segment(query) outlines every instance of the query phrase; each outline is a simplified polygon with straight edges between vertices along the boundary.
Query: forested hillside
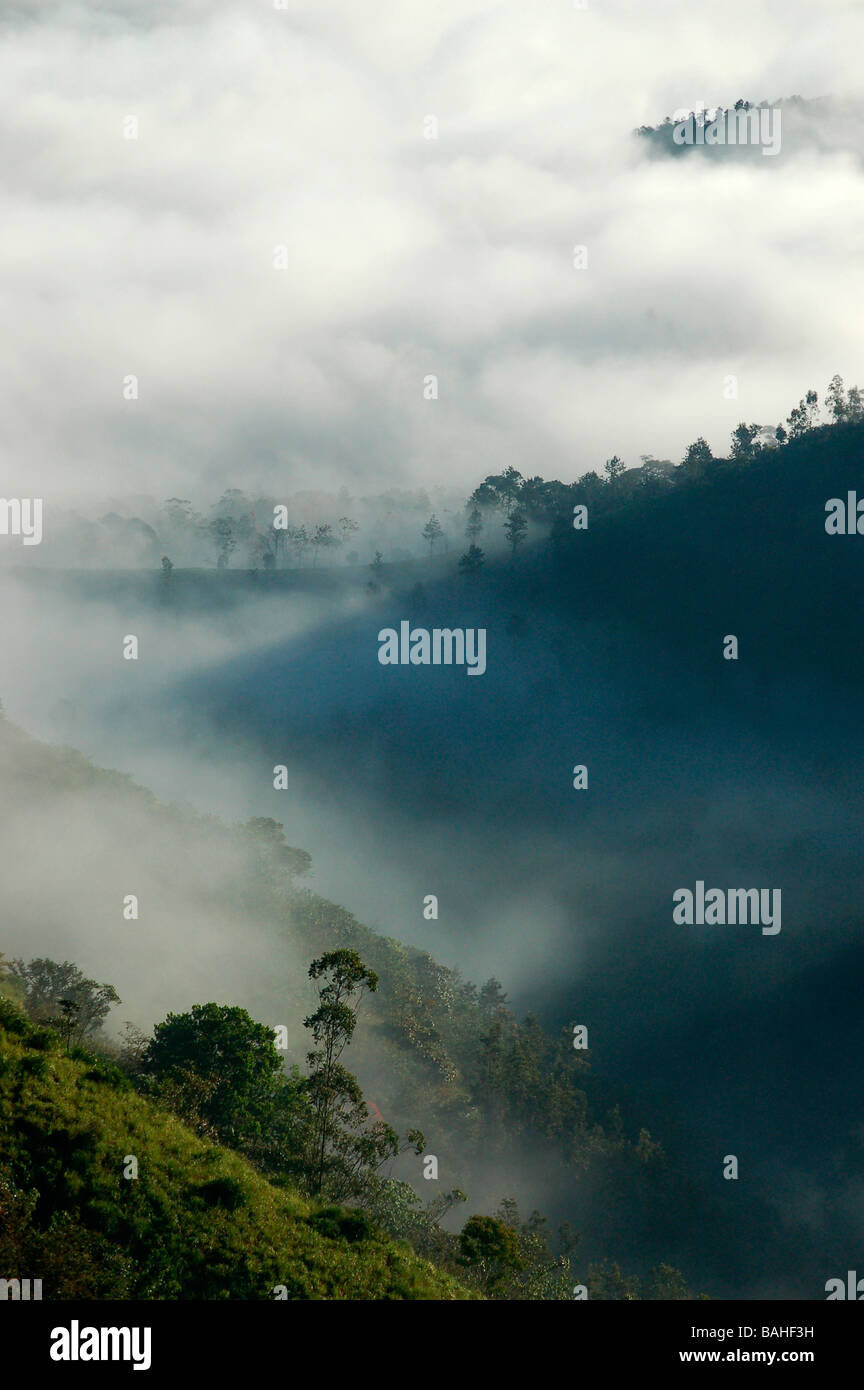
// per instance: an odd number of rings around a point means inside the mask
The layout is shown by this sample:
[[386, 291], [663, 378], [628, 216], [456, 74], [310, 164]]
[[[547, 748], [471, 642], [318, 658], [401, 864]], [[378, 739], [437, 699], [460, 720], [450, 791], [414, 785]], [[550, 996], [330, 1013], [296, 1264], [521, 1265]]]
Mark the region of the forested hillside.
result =
[[[178, 901], [187, 903], [197, 881], [205, 904], [215, 889], [205, 878], [216, 857], [238, 870], [218, 883], [221, 911], [267, 950], [262, 959], [245, 959], [248, 984], [240, 993], [254, 1015], [287, 1031], [286, 1076], [305, 1058], [302, 1021], [315, 992], [299, 961], [339, 949], [355, 952], [378, 977], [376, 992], [365, 1000], [349, 1060], [362, 1081], [372, 1116], [402, 1132], [418, 1125], [441, 1170], [434, 1182], [423, 1181], [421, 1157], [395, 1145], [391, 1180], [362, 1195], [371, 1219], [459, 1272], [454, 1232], [473, 1214], [501, 1220], [535, 1251], [532, 1275], [510, 1289], [508, 1297], [572, 1297], [570, 1263], [562, 1262], [572, 1239], [519, 1217], [510, 1185], [532, 1192], [531, 1166], [541, 1160], [548, 1173], [533, 1205], [543, 1207], [550, 1173], [587, 1187], [613, 1237], [605, 1250], [595, 1235], [580, 1248], [577, 1273], [594, 1297], [685, 1297], [687, 1285], [661, 1256], [664, 1211], [687, 1190], [647, 1131], [631, 1129], [594, 1084], [586, 1055], [574, 1050], [572, 1032], [550, 1037], [533, 1018], [517, 1023], [495, 979], [479, 988], [422, 952], [375, 934], [345, 911], [301, 886], [309, 856], [285, 844], [279, 825], [263, 819], [233, 828], [158, 801], [125, 777], [101, 771], [73, 751], [42, 746], [5, 721], [0, 726], [1, 775], [25, 822], [53, 807], [52, 834], [84, 822], [92, 861], [76, 861], [64, 886], [62, 860], [56, 860], [53, 887], [59, 898], [88, 881], [99, 913], [99, 855], [145, 837], [166, 896], [176, 873]], [[68, 1165], [69, 1152], [88, 1154], [92, 1142], [69, 1137], [89, 1125], [82, 1110], [73, 1126], [63, 1108], [74, 1093], [85, 1109], [95, 1097], [116, 1129], [116, 1087], [125, 1105], [147, 1031], [134, 1026], [132, 1052], [104, 1037], [100, 1052], [127, 1072], [95, 1069], [89, 1079], [99, 1090], [82, 1090], [71, 1063], [56, 1061], [60, 1041], [45, 1029], [62, 1028], [63, 1008], [41, 982], [35, 990], [35, 1016], [44, 1023], [35, 1046], [52, 1054], [34, 1061], [15, 1054], [9, 1069], [8, 1118], [7, 1178], [19, 1192], [42, 1194], [46, 1174]], [[160, 957], [170, 977], [172, 949], [185, 964], [182, 920], [169, 912], [143, 936], [132, 924], [120, 942], [104, 910], [103, 958], [91, 943], [87, 969], [133, 993], [141, 960]], [[254, 1141], [240, 1146], [277, 1183], [296, 1181], [301, 1168], [290, 1122], [277, 1141], [272, 1115]], [[652, 1212], [654, 1265], [617, 1272], [615, 1227], [640, 1206]], [[200, 1121], [200, 1094], [185, 1083], [156, 1097], [193, 1125]], [[77, 1189], [77, 1178], [58, 1195], [36, 1197], [38, 1219], [57, 1219]], [[101, 1197], [81, 1215], [76, 1197], [73, 1210], [89, 1229], [110, 1236], [116, 1227], [95, 1215]], [[32, 1034], [6, 1011], [3, 1022], [21, 1048]], [[7, 973], [4, 992], [22, 1003], [22, 981]], [[177, 1275], [184, 1296], [198, 1296], [192, 1274]], [[168, 848], [182, 842], [182, 878]], [[24, 1076], [41, 1088], [35, 1096], [20, 1089]], [[64, 1085], [55, 1091], [49, 1081], [58, 1070]], [[117, 1149], [135, 1149], [115, 1131]], [[5, 887], [15, 897], [14, 872]], [[205, 963], [200, 980], [214, 979]], [[142, 1290], [140, 1273], [129, 1287]], [[357, 1192], [339, 1192], [357, 1202]]]
[[78, 1046], [69, 1052], [53, 1029], [33, 1026], [9, 1002], [0, 1000], [0, 1264], [4, 1277], [15, 1278], [24, 1270], [41, 1279], [43, 1299], [451, 1299], [471, 1296], [456, 1280], [339, 1210], [303, 1198], [295, 1191], [271, 1186], [246, 1160], [222, 1146], [201, 1140], [175, 1116], [136, 1095], [124, 1071]]

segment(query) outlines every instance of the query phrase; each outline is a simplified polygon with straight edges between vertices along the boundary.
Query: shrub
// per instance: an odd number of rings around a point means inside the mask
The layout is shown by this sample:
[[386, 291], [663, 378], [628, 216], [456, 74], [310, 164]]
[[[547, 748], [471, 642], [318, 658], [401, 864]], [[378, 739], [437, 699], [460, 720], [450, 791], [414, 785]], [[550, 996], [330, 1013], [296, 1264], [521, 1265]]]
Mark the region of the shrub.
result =
[[228, 1177], [220, 1177], [206, 1183], [194, 1190], [194, 1194], [202, 1199], [207, 1207], [219, 1207], [231, 1211], [237, 1210], [248, 1202], [248, 1196], [246, 1190], [238, 1180]]
[[342, 1239], [352, 1242], [367, 1239], [372, 1233], [372, 1228], [367, 1218], [361, 1212], [349, 1211], [339, 1207], [327, 1207], [309, 1217], [309, 1224], [320, 1234], [331, 1239]]

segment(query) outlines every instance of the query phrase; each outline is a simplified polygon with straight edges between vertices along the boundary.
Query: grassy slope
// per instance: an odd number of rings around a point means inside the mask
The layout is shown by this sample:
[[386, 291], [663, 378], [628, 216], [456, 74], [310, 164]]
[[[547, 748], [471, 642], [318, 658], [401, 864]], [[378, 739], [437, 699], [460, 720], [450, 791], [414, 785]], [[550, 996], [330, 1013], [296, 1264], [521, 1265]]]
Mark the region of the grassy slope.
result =
[[[297, 1194], [270, 1186], [242, 1157], [201, 1140], [176, 1119], [135, 1094], [124, 1076], [110, 1067], [65, 1054], [56, 1035], [32, 1026], [9, 1003], [0, 1003], [0, 1168], [11, 1174], [18, 1189], [39, 1191], [35, 1224], [48, 1228], [55, 1213], [71, 1213], [86, 1231], [99, 1233], [101, 1258], [120, 1256], [129, 1297], [267, 1300], [277, 1285], [285, 1285], [291, 1299], [462, 1299], [472, 1297], [453, 1280], [403, 1247], [376, 1234], [355, 1241], [328, 1237], [315, 1227], [317, 1208]], [[123, 1178], [124, 1160], [132, 1153], [138, 1158], [138, 1180]], [[62, 1277], [53, 1291], [48, 1277], [43, 1297], [71, 1296]], [[8, 1263], [14, 1254], [7, 1220], [4, 1254]]]

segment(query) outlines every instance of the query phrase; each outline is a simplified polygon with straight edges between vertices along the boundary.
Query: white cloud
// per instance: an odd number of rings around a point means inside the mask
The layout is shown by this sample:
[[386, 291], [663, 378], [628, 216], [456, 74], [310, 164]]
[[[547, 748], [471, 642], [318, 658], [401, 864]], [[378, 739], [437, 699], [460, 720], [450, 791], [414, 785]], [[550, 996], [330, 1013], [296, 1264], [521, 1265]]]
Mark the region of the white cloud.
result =
[[[633, 463], [646, 451], [677, 458], [700, 432], [720, 451], [741, 417], [775, 424], [809, 385], [822, 391], [833, 371], [864, 378], [851, 304], [861, 295], [862, 123], [860, 107], [825, 119], [817, 146], [799, 138], [783, 165], [646, 160], [630, 132], [688, 103], [853, 92], [864, 21], [856, 7], [740, 1], [717, 8], [593, 1], [583, 13], [563, 1], [537, 10], [463, 0], [378, 7], [250, 4], [95, 0], [43, 9], [0, 4], [0, 155], [4, 168], [0, 276], [7, 328], [0, 349], [4, 393], [4, 488], [45, 497], [99, 488], [194, 496], [234, 483], [270, 491], [341, 483], [474, 482], [501, 465], [570, 478], [617, 452]], [[140, 400], [124, 403], [120, 385], [128, 372], [140, 376]], [[422, 378], [439, 375], [439, 401], [422, 401]], [[589, 270], [571, 268], [575, 243], [588, 244]], [[740, 401], [723, 400], [723, 377], [739, 376]], [[123, 140], [123, 119], [139, 117], [139, 140]], [[438, 116], [439, 140], [423, 139], [425, 115]], [[272, 269], [273, 246], [287, 247], [288, 269]]]

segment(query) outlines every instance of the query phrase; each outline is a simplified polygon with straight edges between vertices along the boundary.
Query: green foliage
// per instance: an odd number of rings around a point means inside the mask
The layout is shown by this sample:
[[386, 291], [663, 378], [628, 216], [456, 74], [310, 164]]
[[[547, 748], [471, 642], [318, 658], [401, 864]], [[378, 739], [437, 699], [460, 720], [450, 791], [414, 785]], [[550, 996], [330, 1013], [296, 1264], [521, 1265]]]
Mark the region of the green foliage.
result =
[[[6, 958], [4, 953], [0, 951], [0, 1002], [7, 1000], [23, 1005], [25, 996], [25, 991], [19, 980], [12, 973], [11, 963]], [[3, 725], [5, 718], [2, 713], [2, 704], [0, 704], [0, 725]]]
[[199, 1187], [194, 1193], [209, 1207], [219, 1207], [229, 1211], [235, 1211], [248, 1203], [248, 1194], [242, 1184], [236, 1179], [230, 1177], [214, 1178]]
[[[240, 1155], [206, 1142], [146, 1098], [88, 1074], [88, 1065], [65, 1055], [58, 1039], [55, 1051], [30, 1051], [31, 1025], [10, 1005], [0, 1000], [0, 1268], [11, 1277], [19, 1270], [39, 1271], [46, 1298], [143, 1299], [272, 1299], [275, 1287], [285, 1284], [292, 1299], [464, 1299], [472, 1295], [455, 1279], [379, 1233], [363, 1213], [319, 1211], [295, 1191], [275, 1188]], [[124, 1156], [132, 1153], [139, 1159], [139, 1179], [124, 1180]], [[43, 1064], [42, 1073], [22, 1072], [20, 1063], [28, 1057]]]
[[585, 1282], [591, 1301], [697, 1301], [705, 1296], [694, 1296], [689, 1290], [680, 1272], [667, 1264], [662, 1263], [648, 1273], [644, 1280], [632, 1275], [624, 1275], [616, 1262], [604, 1261], [590, 1266]]
[[440, 1195], [424, 1206], [407, 1183], [392, 1180], [381, 1184], [367, 1208], [377, 1224], [401, 1239], [409, 1241], [416, 1251], [473, 1285], [488, 1298], [527, 1301], [570, 1301], [575, 1280], [573, 1256], [578, 1240], [566, 1224], [560, 1227], [553, 1241], [546, 1219], [535, 1211], [527, 1221], [521, 1220], [516, 1202], [505, 1198], [493, 1216], [472, 1215], [459, 1234], [449, 1233], [441, 1223], [453, 1209], [468, 1199], [458, 1188]]
[[793, 408], [787, 420], [790, 439], [797, 439], [815, 426], [818, 412], [818, 394], [812, 389], [807, 391], [806, 397], [799, 401], [798, 406]]
[[[377, 974], [365, 967], [356, 951], [344, 948], [326, 953], [310, 965], [309, 977], [322, 980], [318, 1009], [305, 1020], [317, 1046], [308, 1054], [309, 1076], [302, 1077], [295, 1065], [286, 1075], [270, 1029], [256, 1022], [244, 1010], [215, 1004], [197, 1005], [187, 1014], [169, 1016], [145, 1046], [134, 1038], [130, 1072], [140, 1090], [171, 1110], [202, 1135], [233, 1147], [254, 1161], [261, 1171], [280, 1185], [297, 1182], [306, 1190], [343, 1201], [363, 1197], [383, 1163], [400, 1153], [398, 1133], [380, 1119], [372, 1123], [359, 1084], [338, 1060], [356, 1030], [356, 1007], [364, 992], [377, 990]], [[410, 1131], [407, 1142], [419, 1152], [424, 1140], [419, 1131]]]
[[340, 1198], [362, 1195], [371, 1175], [389, 1158], [398, 1153], [398, 1135], [381, 1120], [368, 1127], [369, 1113], [356, 1078], [341, 1065], [339, 1059], [352, 1038], [357, 1024], [356, 1009], [365, 991], [373, 993], [378, 989], [378, 976], [364, 965], [356, 951], [347, 947], [325, 953], [309, 967], [309, 977], [326, 981], [320, 988], [318, 1009], [304, 1020], [317, 1046], [306, 1055], [310, 1073], [305, 1084], [313, 1115], [309, 1135], [307, 1172], [311, 1191], [317, 1194], [325, 1191]]
[[27, 1020], [21, 1008], [11, 999], [0, 998], [0, 1026], [9, 1034], [27, 1035], [30, 1031]]
[[45, 1059], [40, 1056], [29, 1056], [21, 1058], [19, 1065], [19, 1069], [23, 1074], [42, 1077], [47, 1073], [47, 1067]]
[[447, 1232], [441, 1224], [444, 1217], [459, 1204], [468, 1200], [466, 1194], [458, 1189], [443, 1193], [424, 1204], [410, 1185], [402, 1180], [386, 1179], [376, 1184], [367, 1195], [364, 1207], [376, 1224], [398, 1239], [407, 1241], [419, 1254], [452, 1271], [458, 1270], [458, 1236]]
[[281, 1058], [276, 1050], [272, 1030], [254, 1020], [241, 1008], [212, 1004], [196, 1005], [186, 1014], [169, 1014], [165, 1022], [158, 1025], [142, 1059], [141, 1074], [150, 1085], [150, 1093], [161, 1097], [174, 1109], [192, 1116], [221, 1141], [237, 1146], [261, 1137], [270, 1116], [276, 1094], [283, 1084]]
[[106, 1062], [99, 1061], [96, 1065], [90, 1067], [84, 1074], [85, 1080], [98, 1082], [116, 1089], [125, 1090], [131, 1089], [131, 1081], [121, 1068]]
[[492, 1217], [475, 1215], [467, 1221], [460, 1235], [460, 1262], [480, 1272], [483, 1283], [488, 1291], [493, 1291], [503, 1286], [509, 1276], [523, 1267], [517, 1230], [502, 1221]]
[[553, 1243], [546, 1219], [536, 1210], [523, 1222], [514, 1199], [504, 1199], [493, 1217], [474, 1216], [465, 1224], [459, 1238], [460, 1253], [458, 1263], [468, 1269], [488, 1297], [494, 1299], [560, 1301], [571, 1299], [574, 1281], [573, 1256], [578, 1240], [565, 1224], [559, 1228], [557, 1241]]
[[78, 967], [67, 961], [59, 963], [46, 958], [38, 958], [26, 963], [18, 958], [11, 963], [11, 971], [23, 991], [24, 1007], [32, 1019], [40, 1021], [49, 1021], [58, 1028], [68, 1045], [81, 1042], [83, 1038], [99, 1031], [112, 1006], [120, 1001], [113, 986], [96, 982], [85, 977]]
[[16, 1277], [16, 1271], [38, 1270], [46, 1295], [55, 1299], [124, 1299], [130, 1297], [134, 1281], [131, 1258], [97, 1232], [90, 1229], [69, 1212], [55, 1212], [46, 1227], [40, 1228], [35, 1214], [40, 1195], [36, 1189], [22, 1190], [0, 1169], [0, 1269], [5, 1277]]
[[632, 1301], [640, 1299], [638, 1278], [625, 1276], [616, 1263], [606, 1261], [598, 1265], [591, 1265], [585, 1282], [590, 1301]]
[[352, 1242], [368, 1239], [373, 1229], [368, 1218], [361, 1211], [351, 1211], [335, 1206], [328, 1206], [313, 1214], [309, 1219], [309, 1224], [316, 1230], [331, 1239], [344, 1239]]

